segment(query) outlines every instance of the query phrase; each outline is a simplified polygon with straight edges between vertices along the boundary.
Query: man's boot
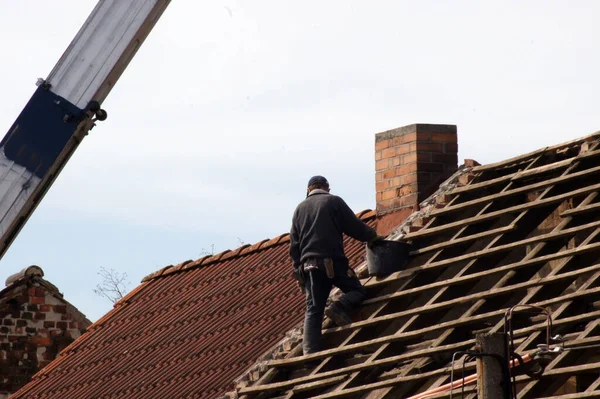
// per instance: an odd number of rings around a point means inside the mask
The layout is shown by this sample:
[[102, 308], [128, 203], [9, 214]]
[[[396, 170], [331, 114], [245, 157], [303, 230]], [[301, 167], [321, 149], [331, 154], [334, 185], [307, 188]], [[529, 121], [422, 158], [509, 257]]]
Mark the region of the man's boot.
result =
[[353, 323], [351, 319], [345, 311], [342, 304], [338, 301], [334, 301], [330, 306], [325, 309], [325, 315], [332, 320], [336, 325], [341, 326]]

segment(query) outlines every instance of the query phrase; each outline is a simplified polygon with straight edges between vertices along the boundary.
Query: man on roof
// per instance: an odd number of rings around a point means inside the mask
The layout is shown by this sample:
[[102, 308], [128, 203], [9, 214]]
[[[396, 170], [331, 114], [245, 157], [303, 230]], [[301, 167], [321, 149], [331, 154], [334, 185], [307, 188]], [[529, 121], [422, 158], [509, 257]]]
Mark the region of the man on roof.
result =
[[[307, 198], [299, 204], [294, 212], [290, 234], [290, 254], [293, 264], [295, 277], [299, 282], [306, 295], [306, 310], [304, 326], [303, 353], [308, 354], [321, 350], [322, 340], [321, 331], [323, 317], [324, 313], [339, 326], [351, 323], [349, 315], [365, 299], [366, 291], [350, 267], [343, 248], [343, 233], [362, 242], [372, 243], [380, 238], [376, 231], [358, 218], [342, 198], [330, 194], [329, 182], [322, 176], [314, 176], [308, 181]], [[332, 286], [337, 287], [345, 294], [326, 308], [326, 303]]]

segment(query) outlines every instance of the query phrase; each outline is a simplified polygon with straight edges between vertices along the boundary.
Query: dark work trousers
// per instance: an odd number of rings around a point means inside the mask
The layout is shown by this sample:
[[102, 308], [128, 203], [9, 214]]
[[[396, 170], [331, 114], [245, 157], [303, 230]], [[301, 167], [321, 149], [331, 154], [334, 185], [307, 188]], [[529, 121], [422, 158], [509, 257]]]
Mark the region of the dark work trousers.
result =
[[320, 269], [305, 274], [306, 310], [304, 328], [303, 351], [306, 354], [320, 351], [322, 346], [322, 336], [321, 332], [322, 324], [326, 302], [333, 286], [338, 287], [344, 294], [339, 300], [345, 311], [349, 313], [357, 307], [366, 297], [366, 291], [358, 279], [355, 275], [350, 276], [348, 272], [350, 270], [347, 259], [334, 262], [335, 275], [333, 279], [329, 279], [324, 270]]

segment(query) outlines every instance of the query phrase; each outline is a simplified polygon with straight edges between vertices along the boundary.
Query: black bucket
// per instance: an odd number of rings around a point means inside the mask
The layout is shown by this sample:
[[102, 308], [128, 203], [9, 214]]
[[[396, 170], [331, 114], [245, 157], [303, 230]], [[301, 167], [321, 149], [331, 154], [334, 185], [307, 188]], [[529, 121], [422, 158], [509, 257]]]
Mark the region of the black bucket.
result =
[[405, 267], [409, 259], [410, 245], [403, 242], [384, 240], [374, 242], [370, 249], [367, 245], [367, 258], [369, 275], [374, 276], [384, 276], [396, 272]]

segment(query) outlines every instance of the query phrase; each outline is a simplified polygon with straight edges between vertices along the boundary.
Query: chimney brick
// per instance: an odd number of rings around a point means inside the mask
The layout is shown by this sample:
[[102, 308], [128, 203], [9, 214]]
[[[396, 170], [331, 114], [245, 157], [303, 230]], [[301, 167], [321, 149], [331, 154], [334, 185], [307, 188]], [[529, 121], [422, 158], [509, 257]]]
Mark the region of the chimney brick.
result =
[[375, 139], [375, 152], [377, 215], [378, 219], [377, 228], [379, 234], [387, 235], [413, 212], [418, 210], [418, 204], [432, 194], [443, 181], [456, 171], [458, 160], [457, 130], [455, 125], [415, 124], [376, 134]]

